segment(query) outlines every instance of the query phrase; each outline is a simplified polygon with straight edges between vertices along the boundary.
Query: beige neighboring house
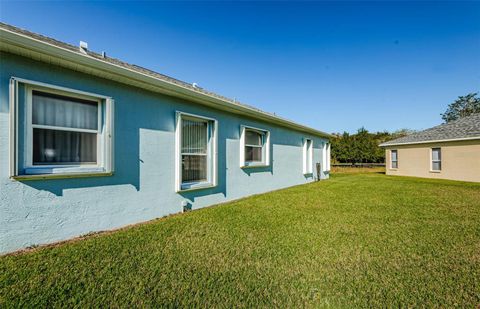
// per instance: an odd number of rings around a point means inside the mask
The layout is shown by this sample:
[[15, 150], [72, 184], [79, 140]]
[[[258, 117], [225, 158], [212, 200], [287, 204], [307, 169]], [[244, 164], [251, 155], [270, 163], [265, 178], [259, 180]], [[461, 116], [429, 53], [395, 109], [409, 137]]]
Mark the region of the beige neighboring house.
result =
[[397, 139], [386, 142], [379, 146], [386, 148], [386, 175], [394, 175], [411, 176], [429, 178], [437, 178], [476, 182], [480, 182], [480, 113], [466, 117]]

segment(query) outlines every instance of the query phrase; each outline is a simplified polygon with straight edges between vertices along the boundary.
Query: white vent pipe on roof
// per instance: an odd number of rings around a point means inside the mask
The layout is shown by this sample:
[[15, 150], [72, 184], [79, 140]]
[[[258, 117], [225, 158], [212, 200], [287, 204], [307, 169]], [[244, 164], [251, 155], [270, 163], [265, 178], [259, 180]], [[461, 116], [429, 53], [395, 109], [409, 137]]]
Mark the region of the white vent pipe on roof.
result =
[[88, 43], [83, 41], [80, 41], [79, 46], [81, 51], [86, 52], [88, 49]]

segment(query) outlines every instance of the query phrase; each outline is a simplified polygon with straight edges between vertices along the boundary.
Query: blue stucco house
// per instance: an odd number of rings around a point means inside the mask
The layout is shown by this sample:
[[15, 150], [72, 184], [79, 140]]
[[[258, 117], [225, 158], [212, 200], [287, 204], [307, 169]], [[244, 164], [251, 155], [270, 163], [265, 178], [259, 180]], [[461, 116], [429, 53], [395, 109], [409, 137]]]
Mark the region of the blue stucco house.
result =
[[173, 78], [90, 51], [85, 43], [74, 46], [5, 24], [0, 24], [0, 253], [10, 252], [30, 246], [55, 242], [92, 232], [118, 228], [190, 209], [195, 209], [251, 195], [327, 178], [329, 174], [329, 134], [293, 122], [234, 101]]

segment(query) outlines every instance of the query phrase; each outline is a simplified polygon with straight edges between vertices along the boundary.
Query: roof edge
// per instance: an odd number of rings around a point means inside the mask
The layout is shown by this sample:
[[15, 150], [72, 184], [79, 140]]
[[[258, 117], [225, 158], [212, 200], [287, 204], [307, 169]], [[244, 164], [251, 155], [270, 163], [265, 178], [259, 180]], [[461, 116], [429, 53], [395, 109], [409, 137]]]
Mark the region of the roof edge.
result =
[[[237, 113], [299, 131], [326, 138], [333, 138], [331, 134], [305, 126], [287, 119], [241, 104], [237, 104], [221, 98], [199, 91], [195, 90], [130, 69], [123, 66], [105, 61], [58, 46], [49, 43], [11, 30], [0, 27], [0, 43], [5, 44], [9, 44], [27, 49], [31, 51], [75, 63], [76, 65], [90, 67], [137, 82], [148, 84], [155, 87], [159, 93], [175, 96], [183, 98], [187, 97], [198, 103], [218, 109]], [[150, 86], [148, 89], [152, 90]]]
[[476, 137], [460, 138], [448, 139], [438, 140], [418, 141], [414, 142], [394, 143], [383, 143], [378, 146], [382, 147], [397, 146], [403, 145], [420, 144], [436, 143], [443, 142], [463, 141], [468, 140], [473, 140], [480, 139], [480, 136], [474, 136]]

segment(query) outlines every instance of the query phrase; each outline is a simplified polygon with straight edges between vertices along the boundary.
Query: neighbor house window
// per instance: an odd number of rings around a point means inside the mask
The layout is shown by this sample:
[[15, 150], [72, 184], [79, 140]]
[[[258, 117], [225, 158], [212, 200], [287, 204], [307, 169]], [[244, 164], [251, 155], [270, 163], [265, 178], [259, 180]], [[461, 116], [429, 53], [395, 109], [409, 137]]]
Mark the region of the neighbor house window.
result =
[[240, 141], [241, 145], [240, 162], [241, 167], [258, 166], [268, 166], [270, 161], [269, 156], [269, 132], [265, 130], [249, 127], [245, 127], [241, 126], [241, 136]]
[[441, 162], [441, 148], [432, 148], [432, 171], [441, 171], [442, 167]]
[[393, 169], [397, 169], [398, 167], [398, 151], [396, 150], [391, 150], [391, 168]]
[[[100, 173], [113, 171], [112, 141], [113, 133], [113, 100], [107, 97], [30, 81], [19, 81], [12, 79], [12, 88], [26, 90], [23, 102], [18, 102], [17, 98], [13, 99], [14, 108], [12, 109], [14, 113], [18, 110], [19, 106], [24, 106], [25, 114], [25, 123], [15, 126], [23, 131], [25, 138], [23, 142], [23, 164], [14, 162], [12, 176], [25, 175], [46, 175], [72, 173]], [[20, 132], [15, 132], [19, 136]]]
[[178, 170], [177, 190], [186, 190], [207, 187], [215, 185], [216, 140], [216, 121], [212, 119], [202, 117], [183, 113], [177, 113], [177, 142], [179, 149], [179, 155], [178, 159], [179, 163]]
[[313, 143], [311, 139], [304, 139], [303, 152], [303, 158], [304, 156], [303, 163], [303, 173], [306, 174], [312, 174], [313, 172]]

